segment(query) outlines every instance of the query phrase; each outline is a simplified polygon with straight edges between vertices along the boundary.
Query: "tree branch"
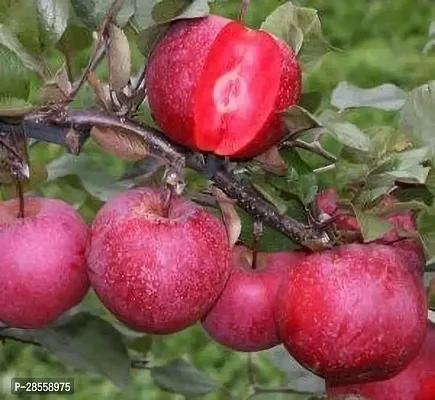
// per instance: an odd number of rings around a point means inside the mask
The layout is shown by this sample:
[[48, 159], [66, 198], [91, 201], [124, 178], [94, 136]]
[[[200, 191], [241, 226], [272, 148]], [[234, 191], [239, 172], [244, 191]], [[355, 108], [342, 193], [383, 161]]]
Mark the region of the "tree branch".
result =
[[[43, 112], [26, 117], [25, 124], [26, 132], [28, 136], [36, 139], [65, 145], [67, 129], [73, 128], [81, 132], [89, 132], [92, 126], [103, 126], [115, 128], [121, 128], [141, 137], [147, 145], [149, 153], [160, 158], [171, 165], [179, 168], [186, 166], [206, 174], [206, 167], [203, 155], [199, 153], [195, 153], [184, 147], [174, 143], [167, 139], [163, 133], [156, 129], [146, 125], [142, 125], [130, 119], [110, 114], [94, 109], [84, 109], [82, 110], [71, 110]], [[250, 186], [240, 182], [234, 174], [221, 167], [212, 178], [213, 183], [222, 190], [230, 197], [235, 200], [237, 204], [251, 215], [260, 219], [267, 224], [276, 229], [303, 247], [313, 250], [318, 250], [331, 247], [328, 237], [321, 229], [303, 223], [280, 213], [275, 206], [262, 197], [260, 193]], [[3, 128], [8, 125], [3, 124]]]

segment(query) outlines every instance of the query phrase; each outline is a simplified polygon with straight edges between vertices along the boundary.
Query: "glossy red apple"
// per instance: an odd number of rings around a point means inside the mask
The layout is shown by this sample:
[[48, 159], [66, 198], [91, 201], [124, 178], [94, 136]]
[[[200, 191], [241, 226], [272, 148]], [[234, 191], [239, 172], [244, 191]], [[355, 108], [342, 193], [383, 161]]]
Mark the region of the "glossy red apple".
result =
[[278, 302], [277, 321], [281, 338], [289, 353], [306, 368], [331, 382], [352, 383], [389, 378], [400, 372], [416, 355], [425, 337], [427, 313], [426, 298], [423, 282], [401, 263], [401, 259], [391, 247], [379, 244], [352, 244], [309, 255], [299, 262], [289, 271], [288, 280], [280, 292]]
[[[415, 218], [411, 211], [392, 212], [384, 217], [392, 225], [391, 229], [380, 238], [377, 239], [373, 242], [384, 244], [390, 244], [402, 258], [407, 266], [418, 275], [416, 276], [422, 277], [424, 272], [425, 258], [424, 249], [420, 240], [411, 238], [404, 238], [402, 234], [410, 234], [416, 232], [417, 228]], [[360, 232], [360, 227], [356, 217], [343, 207], [338, 204], [339, 199], [335, 189], [331, 188], [321, 192], [316, 195], [316, 203], [320, 211], [331, 217], [335, 217], [334, 224], [336, 228], [340, 231]], [[386, 194], [383, 198], [381, 203], [382, 207], [387, 207], [393, 205], [396, 201], [394, 197]]]
[[152, 51], [147, 68], [146, 83], [149, 105], [157, 124], [171, 139], [196, 150], [211, 152], [224, 156], [251, 157], [262, 153], [278, 140], [284, 132], [284, 127], [277, 114], [299, 101], [301, 89], [301, 71], [293, 50], [283, 42], [266, 32], [253, 30], [237, 22], [215, 15], [207, 17], [175, 21]]
[[99, 211], [93, 222], [91, 229], [91, 239], [88, 251], [89, 274], [92, 286], [104, 305], [120, 320], [133, 329], [149, 333], [166, 334], [180, 331], [202, 318], [219, 296], [229, 275], [229, 245], [226, 230], [221, 220], [213, 214], [192, 202], [180, 197], [173, 198], [168, 216], [164, 216], [162, 194], [162, 190], [157, 188], [138, 188], [119, 194], [108, 201]]
[[276, 296], [279, 286], [294, 263], [304, 257], [306, 253], [298, 251], [292, 252], [257, 253], [257, 265], [253, 266], [253, 252], [243, 245], [233, 247], [231, 258], [231, 275], [219, 298], [202, 322], [204, 328], [211, 337], [226, 347], [239, 351], [258, 351], [270, 348], [280, 343], [278, 335], [274, 316]]
[[327, 395], [334, 399], [341, 395], [351, 394], [364, 396], [368, 400], [435, 400], [435, 324], [428, 322], [426, 339], [416, 358], [407, 366], [405, 370], [392, 378], [387, 380], [351, 385], [332, 385], [327, 382]]
[[24, 218], [18, 218], [19, 202], [16, 198], [0, 203], [0, 291], [0, 320], [13, 327], [24, 328], [40, 328], [52, 322], [69, 309], [77, 304], [83, 299], [89, 288], [85, 255], [88, 229], [82, 218], [72, 206], [62, 201], [48, 198], [26, 197]]

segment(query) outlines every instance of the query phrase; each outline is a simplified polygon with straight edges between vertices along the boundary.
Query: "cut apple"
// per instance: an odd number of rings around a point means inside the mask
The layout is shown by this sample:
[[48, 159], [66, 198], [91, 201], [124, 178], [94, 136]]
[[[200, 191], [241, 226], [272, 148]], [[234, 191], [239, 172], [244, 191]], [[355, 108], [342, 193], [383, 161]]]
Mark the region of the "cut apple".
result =
[[288, 45], [265, 31], [249, 29], [238, 22], [214, 15], [202, 18], [187, 19], [174, 22], [163, 37], [158, 41], [152, 52], [147, 67], [146, 84], [149, 106], [156, 123], [170, 139], [196, 151], [210, 152], [223, 156], [238, 158], [250, 158], [262, 153], [279, 140], [286, 130], [278, 114], [299, 101], [301, 89], [301, 71], [294, 52]]
[[281, 72], [281, 55], [277, 42], [266, 32], [254, 31], [235, 22], [225, 26], [215, 40], [211, 48], [205, 63], [205, 67], [196, 90], [194, 104], [195, 128], [195, 142], [198, 147], [206, 151], [213, 151], [220, 155], [230, 155], [240, 150], [252, 141], [261, 129], [273, 111], [279, 88]]

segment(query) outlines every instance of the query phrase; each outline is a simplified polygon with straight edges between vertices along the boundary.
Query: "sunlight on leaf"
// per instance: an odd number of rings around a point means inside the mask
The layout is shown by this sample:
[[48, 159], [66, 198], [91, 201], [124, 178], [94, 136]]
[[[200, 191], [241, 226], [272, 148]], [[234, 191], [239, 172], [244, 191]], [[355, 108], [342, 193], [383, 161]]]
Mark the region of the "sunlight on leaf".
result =
[[6, 47], [10, 50], [17, 55], [22, 62], [25, 67], [33, 71], [43, 75], [44, 69], [41, 63], [27, 52], [27, 51], [22, 45], [14, 34], [10, 32], [6, 26], [0, 23], [0, 44]]
[[274, 10], [266, 19], [262, 24], [261, 28], [273, 34], [281, 39], [294, 49], [302, 66], [304, 73], [318, 63], [320, 59], [334, 48], [327, 42], [323, 36], [321, 25], [317, 10], [310, 8], [294, 6], [291, 2], [287, 2]]
[[339, 83], [332, 93], [331, 104], [343, 111], [348, 108], [361, 107], [370, 107], [385, 110], [387, 111], [398, 110], [403, 106], [407, 97], [407, 93], [398, 87], [392, 84], [385, 84], [368, 89], [362, 89], [350, 84], [346, 81], [344, 81]]
[[400, 126], [412, 143], [417, 146], [428, 146], [435, 147], [435, 111], [435, 81], [432, 81], [411, 91], [400, 113]]

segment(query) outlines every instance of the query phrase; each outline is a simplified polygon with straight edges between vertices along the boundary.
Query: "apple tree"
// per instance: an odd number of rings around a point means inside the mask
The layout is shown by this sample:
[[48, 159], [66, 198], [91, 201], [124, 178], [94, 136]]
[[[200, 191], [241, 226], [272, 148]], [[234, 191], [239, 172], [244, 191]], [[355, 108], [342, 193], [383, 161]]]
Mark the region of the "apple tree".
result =
[[[342, 80], [328, 98], [307, 85], [307, 79], [329, 53], [343, 51], [327, 42], [316, 9], [269, 1], [260, 15], [249, 14], [255, 3], [201, 0], [0, 0], [0, 337], [6, 347], [15, 342], [40, 349], [72, 370], [101, 376], [123, 389], [132, 384], [132, 376], [147, 380], [137, 393], [145, 392], [151, 382], [159, 388], [157, 396], [264, 399], [355, 399], [430, 400], [435, 398], [435, 328], [428, 318], [435, 307], [435, 279], [431, 281], [435, 254], [434, 81], [406, 91], [390, 82], [364, 89]], [[198, 342], [213, 343], [225, 357], [235, 354], [247, 380], [233, 389], [219, 381], [211, 359], [206, 369], [208, 353], [202, 353], [204, 364], [188, 354], [163, 360], [156, 345], [193, 329], [186, 337], [192, 352]], [[351, 116], [371, 109], [394, 112], [394, 123], [361, 128]], [[433, 51], [433, 24], [422, 57]], [[266, 383], [261, 371], [274, 368]]]

